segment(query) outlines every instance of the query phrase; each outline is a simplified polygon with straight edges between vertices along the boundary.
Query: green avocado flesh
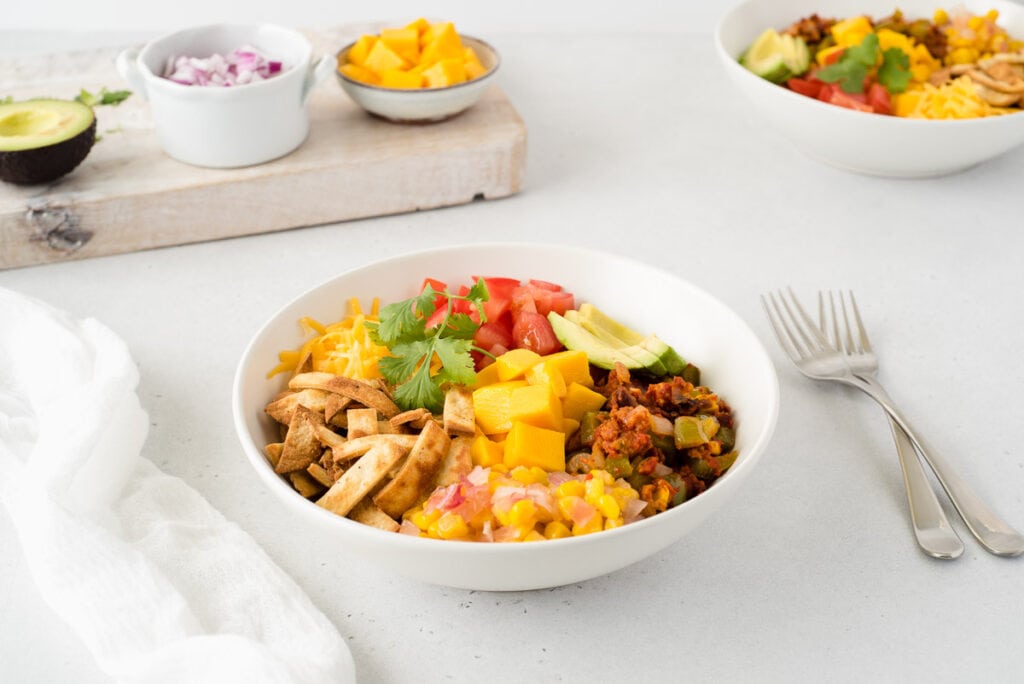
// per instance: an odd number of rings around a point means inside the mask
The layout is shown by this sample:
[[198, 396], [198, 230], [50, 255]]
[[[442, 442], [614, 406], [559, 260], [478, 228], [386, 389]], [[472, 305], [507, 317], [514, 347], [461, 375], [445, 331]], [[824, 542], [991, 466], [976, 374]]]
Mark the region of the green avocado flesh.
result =
[[0, 180], [22, 184], [44, 183], [65, 175], [79, 165], [89, 153], [95, 141], [96, 120], [92, 108], [75, 101], [39, 99], [0, 104]]
[[655, 335], [645, 336], [619, 323], [590, 304], [584, 304], [577, 310], [567, 311], [564, 317], [552, 312], [548, 317], [557, 338], [568, 349], [585, 351], [591, 364], [601, 368], [612, 369], [617, 362], [632, 370], [642, 370], [654, 376], [675, 375], [681, 373], [686, 363], [675, 350]]

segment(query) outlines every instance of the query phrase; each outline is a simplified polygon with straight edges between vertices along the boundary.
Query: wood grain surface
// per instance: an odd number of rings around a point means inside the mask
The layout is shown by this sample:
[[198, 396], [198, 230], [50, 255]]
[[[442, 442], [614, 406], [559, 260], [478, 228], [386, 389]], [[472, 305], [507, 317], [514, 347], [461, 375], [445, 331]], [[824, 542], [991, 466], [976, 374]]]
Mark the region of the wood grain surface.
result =
[[[318, 87], [310, 101], [311, 131], [304, 144], [286, 157], [258, 166], [228, 170], [193, 167], [168, 157], [159, 146], [146, 101], [135, 94], [118, 107], [96, 107], [100, 139], [84, 162], [70, 174], [48, 185], [20, 186], [0, 182], [0, 269], [71, 260], [449, 206], [512, 195], [520, 189], [525, 166], [527, 128], [500, 88], [493, 86], [476, 106], [445, 122], [420, 125], [394, 124], [367, 114], [350, 100], [333, 77]], [[0, 60], [0, 96], [72, 98], [81, 89], [128, 88], [114, 68], [117, 48], [85, 52], [42, 55]], [[309, 34], [318, 54], [333, 54], [364, 27], [350, 27]]]

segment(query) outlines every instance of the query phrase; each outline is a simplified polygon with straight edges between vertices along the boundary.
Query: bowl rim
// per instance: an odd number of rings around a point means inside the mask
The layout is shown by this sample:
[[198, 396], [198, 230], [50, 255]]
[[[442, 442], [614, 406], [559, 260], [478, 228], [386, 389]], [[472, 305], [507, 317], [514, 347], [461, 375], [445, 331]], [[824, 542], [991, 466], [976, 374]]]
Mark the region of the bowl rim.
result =
[[[871, 114], [829, 104], [800, 94], [759, 77], [739, 64], [738, 57], [733, 55], [724, 45], [723, 34], [729, 22], [755, 6], [767, 6], [773, 4], [771, 0], [744, 0], [738, 4], [731, 7], [722, 15], [716, 25], [713, 36], [716, 51], [726, 67], [736, 73], [742, 73], [769, 88], [771, 92], [780, 92], [785, 97], [799, 98], [810, 102], [817, 107], [816, 111], [833, 111], [838, 116], [854, 116], [860, 121], [874, 121], [879, 123], [872, 125], [897, 126], [904, 128], [925, 127], [933, 130], [939, 127], [987, 127], [1016, 126], [1012, 122], [1017, 114], [1024, 114], [1024, 110], [1003, 115], [962, 119], [926, 119], [880, 115], [874, 114], [871, 119], [865, 119], [862, 115]], [[1013, 7], [1015, 11], [1024, 12], [1024, 6], [1002, 0], [990, 0], [990, 4], [1005, 7]], [[941, 4], [936, 0], [936, 8]]]
[[[399, 93], [413, 95], [419, 95], [451, 91], [466, 87], [476, 86], [491, 78], [498, 70], [502, 62], [499, 52], [490, 44], [483, 40], [467, 34], [460, 34], [460, 39], [473, 41], [487, 49], [494, 56], [494, 65], [479, 77], [448, 86], [409, 89], [397, 88], [390, 88], [358, 81], [349, 77], [336, 68], [335, 73], [344, 84], [372, 91], [384, 93]], [[336, 60], [340, 62], [343, 57], [358, 41], [358, 39], [345, 44], [335, 55]]]
[[[305, 290], [284, 303], [265, 320], [249, 340], [237, 365], [232, 387], [232, 413], [237, 435], [249, 462], [258, 475], [280, 499], [298, 513], [315, 516], [325, 524], [377, 543], [406, 545], [402, 548], [435, 549], [456, 549], [462, 554], [515, 554], [544, 553], [543, 549], [575, 545], [582, 547], [612, 539], [638, 529], [667, 525], [686, 511], [706, 504], [708, 495], [720, 498], [721, 493], [737, 486], [741, 476], [755, 466], [770, 442], [778, 423], [780, 399], [779, 379], [768, 352], [753, 330], [737, 312], [700, 286], [667, 270], [639, 260], [594, 248], [563, 244], [530, 242], [484, 242], [454, 244], [403, 252], [343, 271]], [[243, 408], [242, 385], [245, 372], [257, 343], [279, 320], [284, 313], [299, 301], [322, 289], [328, 289], [341, 279], [349, 278], [372, 269], [400, 265], [402, 261], [453, 251], [498, 250], [511, 247], [518, 249], [561, 249], [658, 272], [681, 283], [699, 297], [703, 297], [721, 309], [753, 343], [750, 347], [768, 376], [766, 418], [761, 431], [744, 450], [752, 456], [741, 459], [704, 492], [669, 510], [627, 525], [598, 533], [558, 539], [547, 539], [541, 544], [492, 543], [466, 542], [452, 545], [452, 540], [434, 539], [384, 531], [338, 515], [301, 496], [280, 475], [273, 471], [262, 450], [248, 430]]]

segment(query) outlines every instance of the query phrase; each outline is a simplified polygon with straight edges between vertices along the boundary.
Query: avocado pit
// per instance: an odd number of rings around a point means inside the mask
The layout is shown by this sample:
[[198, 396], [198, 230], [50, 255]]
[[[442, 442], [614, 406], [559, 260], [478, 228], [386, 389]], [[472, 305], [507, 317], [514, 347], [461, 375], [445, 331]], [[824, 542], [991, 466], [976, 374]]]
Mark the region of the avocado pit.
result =
[[0, 180], [20, 184], [32, 184], [49, 182], [70, 172], [86, 158], [95, 142], [96, 119], [91, 107], [76, 101], [49, 99], [39, 99], [0, 104]]

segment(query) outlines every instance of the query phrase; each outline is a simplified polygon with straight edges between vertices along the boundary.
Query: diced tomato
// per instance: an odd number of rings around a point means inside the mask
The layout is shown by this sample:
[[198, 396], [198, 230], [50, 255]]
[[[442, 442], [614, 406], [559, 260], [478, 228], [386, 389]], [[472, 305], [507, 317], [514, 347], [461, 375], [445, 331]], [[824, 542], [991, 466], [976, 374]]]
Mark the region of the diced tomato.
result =
[[447, 313], [447, 309], [446, 302], [444, 302], [426, 319], [425, 326], [429, 329], [438, 326], [442, 321]]
[[531, 291], [525, 287], [518, 287], [513, 290], [511, 298], [511, 308], [513, 319], [517, 319], [524, 312], [528, 312], [537, 313], [537, 307]]
[[529, 279], [528, 284], [533, 286], [533, 287], [554, 292], [558, 292], [562, 291], [562, 287], [560, 285], [546, 281], [534, 279]]
[[484, 312], [488, 322], [498, 322], [510, 309], [512, 291], [521, 284], [517, 279], [497, 277], [483, 277], [488, 290], [489, 300], [484, 303]]
[[888, 115], [892, 113], [891, 97], [887, 88], [878, 82], [874, 82], [870, 86], [867, 93], [867, 103], [872, 106], [875, 113]]
[[500, 346], [507, 350], [512, 346], [513, 340], [512, 331], [499, 323], [491, 322], [486, 322], [479, 327], [474, 336], [474, 343], [479, 347], [487, 351], [492, 351], [495, 346]]
[[567, 311], [575, 308], [575, 303], [573, 294], [568, 292], [553, 293], [550, 299], [550, 306], [551, 310], [563, 316]]
[[836, 63], [839, 59], [844, 53], [845, 49], [843, 50], [838, 50], [825, 56], [824, 63], [827, 66]]
[[[437, 292], [443, 292], [447, 288], [447, 284], [439, 280], [428, 277], [424, 279], [420, 292], [425, 291], [428, 285]], [[443, 308], [446, 302], [446, 297], [440, 294], [434, 299], [435, 308]]]
[[827, 103], [830, 102], [832, 94], [838, 90], [838, 87], [832, 84], [827, 83], [823, 83], [818, 95], [817, 99]]
[[813, 78], [791, 78], [786, 83], [788, 88], [797, 93], [813, 98], [817, 98], [825, 84], [820, 80]]
[[863, 93], [857, 94], [844, 93], [840, 89], [836, 89], [831, 95], [828, 101], [832, 104], [846, 108], [864, 112], [873, 112], [873, 107], [866, 102], [866, 97]]
[[541, 355], [551, 354], [561, 349], [562, 345], [558, 340], [547, 318], [539, 313], [524, 310], [517, 316], [513, 330], [513, 339], [516, 347], [529, 349]]

